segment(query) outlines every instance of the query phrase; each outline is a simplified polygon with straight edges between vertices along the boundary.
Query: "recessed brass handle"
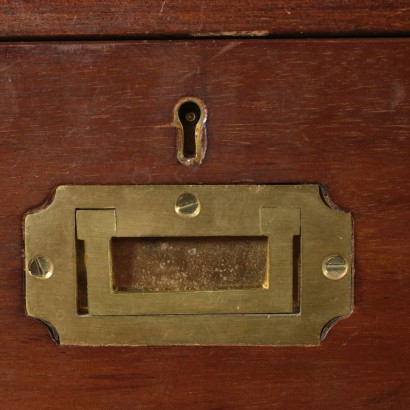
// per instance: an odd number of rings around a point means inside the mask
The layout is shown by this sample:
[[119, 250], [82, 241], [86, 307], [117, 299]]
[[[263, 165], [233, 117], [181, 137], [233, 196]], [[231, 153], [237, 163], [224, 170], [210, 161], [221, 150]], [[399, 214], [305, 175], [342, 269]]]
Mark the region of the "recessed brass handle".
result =
[[26, 301], [27, 313], [48, 323], [54, 327], [61, 343], [98, 345], [117, 344], [319, 344], [322, 329], [333, 319], [350, 314], [352, 307], [352, 226], [350, 214], [331, 209], [323, 202], [318, 186], [65, 186], [58, 188], [53, 202], [47, 209], [28, 214], [25, 221], [26, 255]]

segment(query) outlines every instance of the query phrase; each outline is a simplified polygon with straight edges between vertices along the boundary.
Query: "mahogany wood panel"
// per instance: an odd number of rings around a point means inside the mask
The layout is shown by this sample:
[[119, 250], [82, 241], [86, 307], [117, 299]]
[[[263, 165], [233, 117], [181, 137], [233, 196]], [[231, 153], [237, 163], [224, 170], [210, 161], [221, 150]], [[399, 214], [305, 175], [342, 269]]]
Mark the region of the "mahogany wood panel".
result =
[[[0, 330], [0, 374], [1, 408], [10, 409], [110, 409], [114, 408], [261, 409], [409, 409], [410, 335], [409, 326], [410, 242], [410, 41], [405, 39], [381, 39], [373, 40], [225, 40], [0, 44]], [[41, 205], [58, 184], [323, 183], [336, 204], [352, 212], [355, 220], [356, 277], [354, 314], [334, 327], [319, 347], [135, 347], [113, 348], [62, 347], [53, 343], [44, 326], [25, 316], [22, 265], [22, 221], [25, 211]], [[176, 162], [176, 132], [172, 122], [174, 103], [186, 94], [202, 98], [208, 106], [208, 152], [201, 166], [187, 167]]]
[[324, 1], [310, 0], [237, 0], [233, 2], [222, 0], [173, 0], [132, 1], [128, 0], [73, 0], [69, 2], [61, 0], [0, 0], [0, 37], [97, 36], [209, 36], [221, 35], [230, 36], [246, 36], [318, 34], [337, 34], [350, 35], [380, 33], [405, 33], [410, 31], [410, 5], [408, 0], [328, 0]]

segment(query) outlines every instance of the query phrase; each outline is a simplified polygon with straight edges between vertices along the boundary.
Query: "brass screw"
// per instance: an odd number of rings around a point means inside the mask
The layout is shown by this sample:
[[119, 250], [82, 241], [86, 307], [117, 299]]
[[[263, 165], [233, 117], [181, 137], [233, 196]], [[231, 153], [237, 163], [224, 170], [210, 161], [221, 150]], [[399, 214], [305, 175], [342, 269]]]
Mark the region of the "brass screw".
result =
[[188, 112], [185, 116], [186, 121], [190, 122], [194, 122], [196, 119], [196, 114], [193, 112]]
[[338, 280], [344, 277], [348, 270], [348, 265], [345, 259], [338, 255], [333, 255], [324, 259], [322, 263], [322, 271], [325, 276], [329, 279], [334, 280]]
[[51, 262], [47, 257], [41, 256], [37, 256], [30, 260], [28, 267], [29, 271], [29, 273], [36, 278], [45, 279], [49, 278], [52, 275], [53, 271], [53, 266]]
[[200, 204], [198, 198], [192, 194], [186, 193], [180, 196], [177, 200], [175, 206], [175, 210], [178, 215], [182, 217], [194, 217], [198, 215], [200, 211]]

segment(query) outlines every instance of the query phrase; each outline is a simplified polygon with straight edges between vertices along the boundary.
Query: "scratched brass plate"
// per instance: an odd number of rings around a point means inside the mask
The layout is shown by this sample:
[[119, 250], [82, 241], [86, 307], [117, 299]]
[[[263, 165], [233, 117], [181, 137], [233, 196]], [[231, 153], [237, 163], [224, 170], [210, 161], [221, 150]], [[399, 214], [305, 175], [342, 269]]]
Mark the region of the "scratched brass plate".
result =
[[[60, 186], [51, 204], [26, 215], [24, 228], [25, 238], [26, 313], [47, 323], [60, 343], [91, 345], [176, 345], [180, 344], [221, 345], [276, 345], [317, 345], [335, 319], [350, 315], [352, 308], [352, 223], [350, 214], [329, 207], [322, 199], [318, 185], [258, 185], [196, 186]], [[195, 203], [179, 202], [186, 194], [195, 199]]]

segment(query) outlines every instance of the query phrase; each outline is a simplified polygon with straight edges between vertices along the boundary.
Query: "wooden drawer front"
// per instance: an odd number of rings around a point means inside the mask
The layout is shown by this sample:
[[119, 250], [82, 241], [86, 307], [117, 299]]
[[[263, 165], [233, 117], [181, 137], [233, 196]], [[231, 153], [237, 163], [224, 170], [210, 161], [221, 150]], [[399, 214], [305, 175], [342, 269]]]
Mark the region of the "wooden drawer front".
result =
[[[307, 404], [312, 408], [405, 408], [410, 405], [406, 381], [410, 372], [409, 331], [406, 323], [409, 297], [410, 183], [409, 157], [410, 141], [410, 40], [400, 38], [365, 40], [229, 40], [25, 43], [0, 45], [0, 209], [1, 301], [0, 380], [4, 408], [21, 408], [29, 403], [35, 408], [112, 408], [113, 404], [130, 408], [130, 403], [151, 407], [228, 408], [251, 407], [268, 410], [274, 402], [281, 408], [299, 408]], [[25, 211], [40, 205], [59, 184], [178, 184], [273, 183], [323, 183], [332, 199], [341, 207], [354, 213], [356, 244], [355, 312], [332, 330], [320, 348], [106, 348], [64, 347], [53, 344], [44, 326], [24, 316], [22, 277], [22, 221]], [[180, 98], [189, 95], [203, 99], [208, 109], [208, 151], [201, 166], [181, 166], [176, 159], [176, 132], [173, 122], [173, 108]]]

